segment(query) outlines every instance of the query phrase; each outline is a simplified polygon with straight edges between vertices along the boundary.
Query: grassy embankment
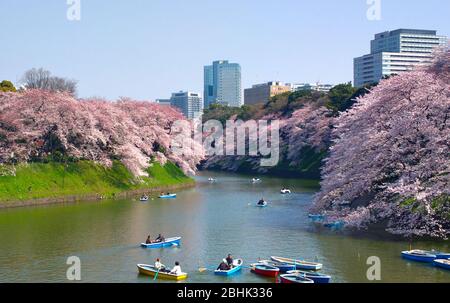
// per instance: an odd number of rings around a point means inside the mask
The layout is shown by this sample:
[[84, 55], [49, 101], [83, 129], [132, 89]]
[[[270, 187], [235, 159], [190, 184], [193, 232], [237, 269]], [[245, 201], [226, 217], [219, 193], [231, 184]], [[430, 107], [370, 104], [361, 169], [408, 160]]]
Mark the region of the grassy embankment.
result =
[[6, 171], [11, 171], [11, 167], [0, 165], [0, 202], [58, 198], [69, 196], [81, 196], [98, 195], [106, 198], [115, 196], [119, 193], [149, 189], [162, 189], [180, 185], [194, 184], [194, 180], [188, 177], [176, 166], [169, 162], [163, 166], [158, 163], [153, 163], [147, 170], [150, 176], [136, 179], [121, 162], [115, 161], [111, 169], [89, 161], [79, 161], [72, 163], [24, 163], [15, 166], [15, 176], [6, 174]]

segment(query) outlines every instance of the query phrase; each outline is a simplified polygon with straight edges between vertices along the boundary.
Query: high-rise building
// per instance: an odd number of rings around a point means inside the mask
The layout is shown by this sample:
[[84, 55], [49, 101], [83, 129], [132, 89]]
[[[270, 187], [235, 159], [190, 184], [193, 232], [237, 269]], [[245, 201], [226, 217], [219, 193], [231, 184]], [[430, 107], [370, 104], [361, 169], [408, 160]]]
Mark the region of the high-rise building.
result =
[[234, 63], [230, 63], [225, 60], [221, 61], [214, 61], [212, 65], [206, 66], [204, 68], [204, 104], [205, 108], [208, 108], [210, 104], [217, 103], [234, 107], [238, 107], [242, 106], [241, 70], [240, 64]]
[[435, 49], [439, 47], [445, 47], [448, 42], [447, 37], [437, 35], [437, 31], [431, 30], [399, 29], [397, 30], [384, 32], [375, 35], [375, 39], [371, 41], [371, 53], [354, 59], [354, 86], [358, 87], [377, 82], [387, 75], [398, 74], [411, 70], [416, 66], [426, 65], [430, 63], [432, 59], [432, 54]]
[[180, 91], [180, 92], [172, 94], [170, 101], [172, 106], [179, 108], [185, 116], [189, 119], [194, 119], [200, 117], [202, 113], [203, 109], [203, 104], [201, 96], [197, 93], [190, 92], [186, 91]]
[[267, 83], [254, 85], [250, 88], [244, 90], [244, 103], [247, 105], [262, 103], [267, 103], [270, 99], [272, 97], [286, 92], [290, 92], [291, 90], [290, 86], [285, 85], [281, 82], [272, 81]]
[[288, 84], [293, 92], [298, 91], [303, 91], [308, 90], [321, 92], [326, 93], [330, 91], [334, 86], [335, 85], [330, 84], [322, 84], [318, 82], [316, 83], [298, 83]]

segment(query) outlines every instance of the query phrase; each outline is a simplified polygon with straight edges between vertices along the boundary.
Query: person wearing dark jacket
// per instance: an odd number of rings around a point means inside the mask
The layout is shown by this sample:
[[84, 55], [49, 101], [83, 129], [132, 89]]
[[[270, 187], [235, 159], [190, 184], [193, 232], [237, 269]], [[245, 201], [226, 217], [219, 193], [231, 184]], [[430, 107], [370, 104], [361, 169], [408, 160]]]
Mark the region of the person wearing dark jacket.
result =
[[164, 242], [165, 240], [165, 239], [160, 233], [157, 238], [156, 237], [155, 242], [159, 242], [158, 243], [160, 242]]
[[230, 269], [230, 267], [226, 262], [222, 261], [218, 267], [217, 270], [220, 270], [225, 271]]
[[234, 261], [231, 254], [228, 254], [227, 259], [226, 257], [226, 262], [227, 262], [229, 267], [231, 268], [233, 265], [233, 261]]
[[150, 235], [149, 235], [146, 241], [146, 244], [151, 244], [152, 242]]

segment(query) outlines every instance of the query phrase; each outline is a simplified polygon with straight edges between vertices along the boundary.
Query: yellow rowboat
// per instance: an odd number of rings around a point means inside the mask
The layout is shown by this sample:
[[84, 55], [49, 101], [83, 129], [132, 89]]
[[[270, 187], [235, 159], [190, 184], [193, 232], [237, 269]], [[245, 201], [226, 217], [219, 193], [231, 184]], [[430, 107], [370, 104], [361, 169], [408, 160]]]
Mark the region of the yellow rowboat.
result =
[[170, 280], [176, 280], [178, 281], [187, 279], [188, 275], [187, 273], [182, 273], [178, 275], [160, 271], [158, 273], [158, 269], [151, 265], [143, 264], [137, 264], [138, 270], [140, 274], [149, 276], [154, 277], [157, 273], [157, 278], [161, 279]]

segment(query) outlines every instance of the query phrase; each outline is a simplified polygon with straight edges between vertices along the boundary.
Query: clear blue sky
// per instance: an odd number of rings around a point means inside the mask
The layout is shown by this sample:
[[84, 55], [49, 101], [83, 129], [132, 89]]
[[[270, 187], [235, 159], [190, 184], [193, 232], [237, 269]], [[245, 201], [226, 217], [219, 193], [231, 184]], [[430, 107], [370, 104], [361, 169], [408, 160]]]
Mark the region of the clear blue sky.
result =
[[112, 99], [122, 96], [144, 99], [167, 98], [172, 91], [187, 90], [202, 92], [203, 66], [216, 59], [227, 59], [241, 64], [243, 86], [248, 88], [252, 84], [273, 80], [289, 82], [320, 82], [338, 83], [352, 80], [353, 58], [368, 53], [370, 41], [375, 33], [400, 28], [412, 28], [435, 29], [441, 34], [450, 35], [450, 0], [382, 0], [382, 21], [369, 21], [366, 17], [367, 5], [365, 0], [279, 0], [275, 1], [251, 0], [81, 0], [81, 22], [69, 22], [66, 17], [67, 5], [65, 0], [0, 0], [0, 26], [2, 33], [0, 44], [0, 79], [19, 80], [24, 71], [32, 67], [43, 67], [52, 71], [55, 75], [73, 78], [79, 80], [79, 97], [100, 96]]

